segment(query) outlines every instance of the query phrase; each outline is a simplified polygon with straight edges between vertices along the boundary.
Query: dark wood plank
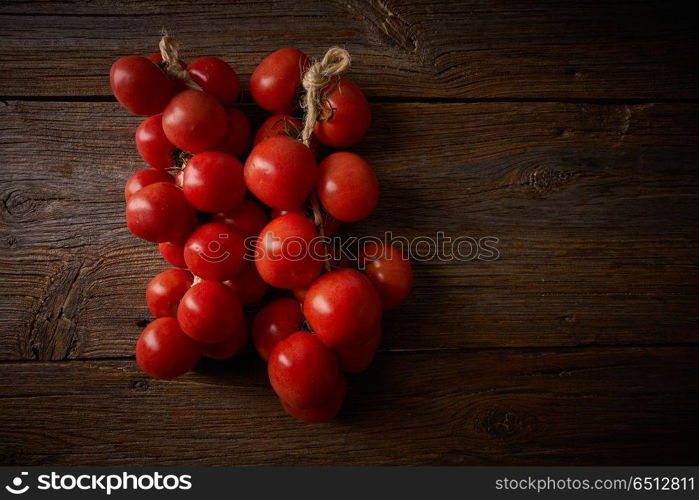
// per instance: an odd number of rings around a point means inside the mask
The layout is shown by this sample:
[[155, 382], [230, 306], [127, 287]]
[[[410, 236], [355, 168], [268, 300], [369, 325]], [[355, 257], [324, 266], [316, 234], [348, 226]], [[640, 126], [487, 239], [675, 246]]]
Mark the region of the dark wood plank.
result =
[[264, 55], [283, 46], [294, 45], [317, 57], [333, 44], [345, 45], [355, 57], [351, 74], [371, 96], [390, 96], [459, 98], [698, 98], [699, 89], [697, 21], [682, 6], [662, 1], [603, 2], [591, 1], [578, 2], [510, 0], [506, 2], [457, 1], [301, 1], [297, 0], [194, 3], [182, 0], [117, 2], [37, 1], [3, 2], [0, 7], [3, 29], [0, 33], [0, 87], [3, 95], [108, 95], [107, 69], [116, 57], [127, 54], [154, 52], [161, 27], [167, 28], [179, 38], [186, 59], [215, 54], [234, 64], [245, 79]]
[[[375, 104], [376, 121], [366, 141], [355, 148], [375, 166], [382, 184], [382, 198], [376, 214], [346, 231], [358, 235], [433, 236], [440, 230], [448, 236], [498, 237], [499, 260], [491, 262], [415, 262], [415, 291], [404, 306], [385, 315], [385, 349], [421, 349], [497, 346], [543, 346], [597, 344], [651, 344], [696, 342], [699, 224], [697, 166], [699, 124], [696, 120], [697, 105], [654, 104], [633, 106], [525, 103], [423, 104]], [[155, 247], [129, 235], [123, 219], [122, 185], [128, 174], [143, 166], [133, 147], [132, 134], [138, 120], [128, 116], [114, 103], [11, 102], [0, 109], [0, 280], [0, 359], [57, 359], [131, 355], [138, 332], [149, 317], [142, 294], [149, 277], [166, 268]]]
[[263, 362], [246, 358], [223, 364], [209, 364], [177, 381], [163, 382], [147, 378], [129, 361], [0, 364], [0, 463], [7, 465], [114, 465], [157, 464], [228, 465], [251, 464], [528, 464], [692, 464], [699, 458], [692, 436], [699, 409], [696, 404], [699, 348], [648, 348], [488, 351], [381, 355], [368, 373], [350, 379], [348, 401], [336, 422], [320, 425], [303, 424], [285, 416], [268, 386]]

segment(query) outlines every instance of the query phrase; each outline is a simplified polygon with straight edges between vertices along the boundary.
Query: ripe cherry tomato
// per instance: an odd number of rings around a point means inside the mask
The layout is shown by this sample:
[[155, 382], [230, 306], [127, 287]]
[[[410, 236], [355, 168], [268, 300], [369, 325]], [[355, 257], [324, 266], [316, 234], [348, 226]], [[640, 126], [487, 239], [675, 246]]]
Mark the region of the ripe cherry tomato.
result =
[[202, 355], [212, 359], [223, 360], [230, 358], [240, 352], [245, 345], [249, 336], [249, 332], [250, 328], [249, 321], [245, 315], [243, 315], [243, 327], [221, 342], [214, 344], [201, 344]]
[[174, 166], [175, 160], [176, 148], [167, 138], [162, 128], [162, 115], [158, 114], [145, 119], [138, 127], [135, 136], [136, 147], [139, 153], [142, 157], [151, 167], [159, 169], [166, 169]]
[[[329, 237], [335, 236], [339, 230], [341, 225], [340, 221], [326, 213], [322, 213], [322, 227], [324, 236]], [[306, 216], [309, 220], [314, 221], [314, 216], [310, 208], [296, 208], [284, 210], [274, 209], [271, 212], [271, 217], [274, 218], [291, 213], [298, 213]]]
[[245, 180], [249, 190], [264, 203], [274, 208], [283, 209], [291, 209], [301, 206], [310, 193], [314, 186], [317, 178], [317, 165], [312, 152], [300, 142], [285, 136], [275, 136], [257, 145], [248, 156], [244, 169]]
[[255, 256], [257, 269], [261, 277], [269, 284], [277, 288], [290, 289], [301, 287], [310, 283], [321, 272], [323, 265], [323, 251], [314, 224], [303, 215], [296, 213], [290, 213], [271, 221], [261, 232], [255, 248]]
[[240, 234], [226, 225], [218, 223], [207, 223], [198, 227], [186, 241], [184, 253], [184, 258], [187, 265], [193, 274], [206, 280], [223, 281], [234, 278], [242, 269], [245, 262], [245, 247], [244, 240]]
[[219, 102], [209, 94], [198, 90], [188, 89], [177, 94], [169, 103], [163, 112], [162, 125], [165, 134], [169, 141], [180, 149], [195, 154], [215, 149], [224, 139], [228, 123], [228, 116]]
[[364, 137], [371, 123], [371, 112], [365, 96], [356, 84], [344, 78], [334, 78], [321, 92], [321, 99], [322, 105], [321, 118], [316, 124], [314, 130], [316, 138], [319, 142], [328, 146], [338, 148], [344, 148], [354, 145]]
[[191, 158], [184, 169], [182, 189], [187, 200], [196, 210], [203, 212], [217, 212], [229, 210], [241, 204], [246, 194], [246, 189], [243, 177], [243, 167], [239, 160], [233, 156], [222, 152], [205, 152], [196, 155]]
[[137, 342], [136, 349], [136, 360], [141, 370], [155, 377], [165, 379], [174, 378], [182, 375], [193, 368], [201, 358], [201, 346], [182, 332], [176, 319], [171, 317], [164, 317], [155, 320], [145, 327]]
[[165, 72], [146, 58], [138, 56], [126, 56], [118, 59], [113, 64], [110, 71], [110, 81], [112, 92], [123, 107], [134, 114], [147, 116], [161, 113], [176, 92], [178, 84], [167, 76]]
[[371, 166], [358, 155], [348, 152], [338, 152], [328, 156], [320, 163], [317, 190], [320, 201], [329, 214], [344, 222], [355, 222], [365, 218], [375, 209], [378, 200], [379, 192], [378, 180]]
[[[263, 122], [258, 129], [253, 142], [254, 146], [273, 136], [284, 135], [300, 141], [302, 137], [303, 123], [298, 119], [288, 115], [278, 114], [270, 117]], [[311, 137], [309, 147], [317, 159], [319, 152], [318, 144], [314, 137]]]
[[232, 106], [236, 101], [240, 93], [240, 84], [238, 76], [234, 69], [224, 61], [215, 57], [203, 57], [193, 61], [187, 66], [187, 70], [194, 81], [206, 92], [212, 95], [221, 102], [222, 106]]
[[266, 294], [269, 288], [268, 284], [261, 279], [253, 261], [246, 261], [242, 270], [236, 277], [223, 283], [227, 285], [234, 291], [240, 300], [243, 306], [248, 306], [261, 301]]
[[156, 275], [148, 284], [146, 288], [146, 302], [151, 313], [157, 317], [175, 317], [179, 303], [183, 295], [191, 286], [193, 281], [193, 277], [191, 273], [185, 270], [177, 269], [170, 269]]
[[202, 281], [189, 289], [181, 299], [177, 312], [177, 320], [183, 331], [191, 338], [201, 343], [216, 344], [222, 342], [232, 335], [241, 335], [244, 326], [243, 321], [243, 311], [237, 296], [224, 284], [212, 281]]
[[252, 128], [249, 118], [240, 110], [236, 108], [226, 110], [228, 121], [227, 131], [222, 144], [217, 147], [218, 150], [225, 152], [240, 158], [246, 155], [250, 149], [252, 134]]
[[322, 405], [333, 397], [337, 393], [338, 381], [341, 376], [335, 354], [312, 334], [306, 331], [299, 331], [278, 342], [270, 354], [268, 365], [268, 372], [271, 384], [278, 396], [285, 402], [293, 407], [301, 409], [312, 408]]
[[350, 269], [340, 269], [323, 275], [312, 284], [307, 293], [303, 305], [304, 315], [320, 340], [332, 349], [341, 349], [363, 344], [372, 336], [380, 320], [382, 312], [381, 300], [370, 280], [360, 272]]
[[366, 342], [358, 346], [344, 348], [337, 351], [340, 367], [343, 372], [350, 373], [359, 373], [367, 369], [374, 358], [380, 343], [381, 337], [381, 330], [380, 325], [377, 325], [374, 332]]
[[346, 383], [345, 378], [341, 375], [335, 391], [329, 400], [318, 406], [312, 408], [302, 409], [295, 408], [284, 401], [280, 399], [283, 409], [290, 415], [300, 420], [311, 423], [317, 423], [326, 422], [332, 419], [336, 416], [340, 409], [344, 400], [346, 392]]
[[159, 250], [164, 259], [173, 266], [179, 268], [187, 268], [184, 258], [184, 241], [181, 242], [165, 242], [159, 243]]
[[133, 173], [127, 180], [124, 193], [126, 202], [131, 196], [131, 195], [148, 185], [158, 182], [163, 182], [174, 183], [174, 179], [170, 174], [163, 170], [155, 169], [144, 169]]
[[253, 236], [258, 236], [263, 227], [267, 224], [268, 219], [261, 205], [251, 197], [247, 197], [240, 205], [228, 211], [214, 214], [212, 218], [214, 221], [229, 225], [232, 228], [240, 233], [243, 238], [247, 238]]
[[365, 273], [374, 285], [381, 297], [384, 309], [391, 309], [400, 304], [408, 295], [412, 287], [412, 267], [409, 259], [405, 257], [399, 248], [381, 243], [371, 242], [363, 247], [360, 257], [360, 263], [365, 266]]
[[284, 339], [301, 328], [303, 321], [303, 316], [300, 304], [296, 300], [289, 298], [282, 298], [271, 302], [259, 311], [253, 320], [252, 335], [255, 346], [258, 352], [263, 359], [267, 361], [271, 352], [278, 342]]
[[298, 106], [297, 96], [303, 75], [310, 65], [310, 60], [303, 52], [292, 48], [284, 48], [276, 51], [267, 56], [256, 68], [250, 78], [250, 91], [255, 102], [262, 108], [272, 113], [287, 114], [292, 114]]
[[126, 213], [127, 225], [130, 231], [139, 238], [156, 243], [181, 240], [187, 236], [192, 228], [195, 217], [181, 190], [170, 182], [157, 182], [146, 186], [130, 196], [126, 206]]

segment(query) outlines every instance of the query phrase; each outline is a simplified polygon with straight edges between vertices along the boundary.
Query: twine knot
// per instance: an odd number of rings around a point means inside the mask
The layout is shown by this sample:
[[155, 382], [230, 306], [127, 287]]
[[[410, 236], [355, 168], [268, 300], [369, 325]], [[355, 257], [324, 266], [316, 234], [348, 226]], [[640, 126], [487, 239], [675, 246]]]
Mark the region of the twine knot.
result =
[[190, 88], [198, 90], [202, 90], [200, 86], [194, 81], [186, 70], [180, 66], [178, 50], [178, 46], [174, 39], [168, 35], [166, 31], [163, 31], [162, 37], [159, 43], [159, 50], [164, 63], [164, 68], [167, 74], [172, 78], [181, 80]]
[[327, 85], [333, 77], [338, 76], [345, 72], [350, 66], [351, 58], [348, 51], [339, 47], [330, 47], [321, 60], [313, 63], [303, 76], [302, 81], [302, 85], [306, 92], [305, 100], [302, 104], [305, 109], [305, 113], [304, 128], [302, 132], [302, 141], [307, 146], [309, 145], [311, 136], [316, 122], [318, 120], [320, 103], [318, 101], [318, 95], [321, 89]]

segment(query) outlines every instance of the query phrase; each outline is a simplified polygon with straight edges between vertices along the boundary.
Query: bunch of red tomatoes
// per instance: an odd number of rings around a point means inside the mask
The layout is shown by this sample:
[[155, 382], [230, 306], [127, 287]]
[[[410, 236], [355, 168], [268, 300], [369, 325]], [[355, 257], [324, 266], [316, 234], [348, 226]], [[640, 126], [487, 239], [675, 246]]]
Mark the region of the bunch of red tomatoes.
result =
[[[112, 91], [122, 106], [134, 114], [147, 116], [135, 133], [137, 150], [150, 167], [130, 175], [125, 188], [127, 226], [135, 236], [158, 244], [163, 257], [174, 267], [155, 276], [146, 287], [146, 302], [155, 319], [142, 332], [136, 346], [136, 361], [142, 370], [158, 378], [176, 378], [193, 368], [202, 356], [224, 360], [242, 351], [251, 333], [257, 351], [268, 363], [269, 379], [286, 412], [301, 420], [319, 422], [334, 418], [344, 400], [346, 388], [344, 373], [357, 373], [368, 367], [380, 343], [382, 310], [398, 306], [412, 288], [412, 267], [399, 248], [377, 242], [362, 247], [356, 260], [329, 257], [328, 249], [342, 222], [355, 222], [368, 216], [377, 204], [379, 189], [375, 172], [365, 160], [352, 152], [332, 152], [319, 161], [319, 143], [327, 148], [348, 148], [363, 138], [372, 120], [368, 102], [358, 86], [340, 75], [330, 78], [317, 95], [319, 116], [307, 147], [300, 139], [303, 123], [296, 116], [302, 79], [312, 62], [300, 50], [285, 48], [272, 53], [258, 65], [250, 80], [250, 92], [256, 103], [272, 115], [254, 133], [248, 117], [234, 105], [240, 100], [240, 80], [234, 69], [221, 59], [206, 56], [187, 64], [175, 58], [176, 69], [160, 55], [122, 57], [113, 64], [110, 74]], [[286, 295], [260, 307], [251, 326], [242, 307], [260, 305], [272, 286]]]

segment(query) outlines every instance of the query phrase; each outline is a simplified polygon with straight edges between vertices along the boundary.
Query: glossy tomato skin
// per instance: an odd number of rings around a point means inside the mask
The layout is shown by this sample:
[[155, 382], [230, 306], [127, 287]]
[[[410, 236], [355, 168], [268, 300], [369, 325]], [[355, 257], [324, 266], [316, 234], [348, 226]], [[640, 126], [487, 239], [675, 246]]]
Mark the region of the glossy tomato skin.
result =
[[246, 189], [243, 177], [243, 166], [237, 158], [226, 153], [211, 151], [197, 154], [191, 158], [184, 169], [182, 189], [187, 200], [196, 210], [203, 212], [217, 212], [229, 210], [241, 204], [246, 194]]
[[284, 339], [301, 328], [303, 321], [303, 316], [301, 306], [296, 300], [289, 298], [282, 298], [271, 302], [259, 311], [253, 320], [252, 331], [253, 341], [258, 352], [263, 359], [267, 362], [270, 354], [278, 342]]
[[126, 202], [135, 193], [146, 186], [158, 182], [163, 182], [174, 183], [174, 179], [170, 174], [163, 170], [153, 169], [144, 169], [133, 173], [127, 180], [124, 192]]
[[399, 248], [381, 243], [369, 242], [362, 250], [359, 263], [365, 266], [364, 272], [376, 288], [381, 298], [384, 309], [391, 309], [402, 303], [411, 291], [413, 280], [412, 267], [410, 260], [406, 258]]
[[175, 160], [176, 148], [167, 138], [162, 128], [162, 115], [158, 114], [147, 118], [140, 124], [135, 133], [135, 139], [137, 150], [144, 160], [152, 167], [158, 169], [166, 169], [174, 166]]
[[255, 304], [261, 301], [266, 294], [269, 288], [268, 284], [260, 277], [255, 265], [253, 261], [247, 261], [240, 272], [233, 279], [223, 282], [236, 293], [243, 306], [247, 306]]
[[183, 333], [176, 319], [171, 317], [163, 317], [155, 320], [145, 327], [137, 342], [136, 349], [136, 361], [141, 370], [157, 378], [168, 379], [180, 376], [193, 368], [199, 362], [201, 355], [200, 345]]
[[298, 106], [298, 94], [303, 74], [310, 65], [310, 60], [303, 52], [292, 48], [283, 48], [272, 53], [263, 60], [254, 71], [250, 79], [250, 91], [255, 102], [262, 108], [272, 113], [283, 114], [292, 114]]
[[223, 151], [239, 158], [241, 158], [249, 152], [252, 138], [252, 127], [249, 119], [245, 113], [236, 108], [231, 108], [226, 110], [228, 121], [227, 131], [223, 141], [216, 149]]
[[377, 325], [374, 332], [368, 340], [362, 344], [355, 346], [339, 349], [337, 352], [341, 370], [346, 373], [359, 373], [367, 369], [373, 360], [380, 344], [381, 336], [381, 330], [380, 325]]
[[240, 205], [228, 211], [216, 213], [212, 217], [213, 221], [229, 225], [232, 228], [237, 231], [245, 238], [259, 235], [260, 231], [268, 222], [268, 218], [263, 208], [257, 201], [248, 196]]
[[183, 332], [193, 339], [201, 343], [214, 344], [222, 342], [232, 335], [239, 335], [244, 326], [242, 306], [234, 293], [224, 284], [212, 281], [202, 281], [189, 289], [181, 299], [177, 312], [177, 320]]
[[328, 156], [320, 163], [317, 190], [320, 201], [330, 215], [343, 222], [355, 222], [365, 218], [372, 213], [377, 204], [379, 195], [379, 184], [373, 169], [365, 160], [358, 155], [348, 152], [338, 152]]
[[249, 332], [250, 328], [249, 321], [245, 315], [243, 315], [243, 326], [232, 335], [220, 342], [215, 344], [201, 344], [202, 355], [209, 358], [219, 360], [229, 359], [242, 351], [249, 337]]
[[312, 190], [317, 180], [317, 165], [310, 149], [299, 142], [287, 136], [274, 136], [254, 147], [247, 159], [244, 170], [245, 181], [249, 190], [264, 203], [273, 208], [282, 209], [291, 209], [301, 206]]
[[323, 252], [314, 224], [306, 217], [297, 213], [290, 213], [272, 220], [261, 232], [255, 248], [255, 262], [259, 273], [263, 280], [276, 288], [293, 289], [307, 285], [320, 274], [323, 266], [322, 258]]
[[[282, 135], [290, 137], [296, 140], [300, 141], [302, 137], [303, 124], [300, 120], [289, 115], [279, 114], [270, 117], [263, 122], [258, 129], [253, 142], [253, 147], [271, 137]], [[319, 152], [318, 143], [312, 135], [309, 145], [309, 147], [317, 159]]]
[[193, 154], [214, 150], [224, 139], [228, 124], [228, 118], [224, 109], [214, 97], [202, 91], [187, 89], [173, 97], [163, 112], [162, 126], [167, 139], [178, 148]]
[[181, 240], [187, 236], [193, 227], [194, 215], [181, 190], [170, 182], [157, 182], [146, 186], [130, 196], [126, 206], [126, 213], [127, 225], [130, 231], [139, 238], [156, 243]]
[[309, 332], [301, 331], [294, 333], [277, 343], [270, 355], [268, 363], [268, 372], [271, 384], [275, 392], [283, 401], [292, 406], [300, 409], [313, 408], [323, 404], [332, 398], [338, 388], [338, 381], [341, 376], [335, 354]]
[[340, 376], [336, 390], [329, 400], [324, 402], [320, 405], [315, 407], [304, 409], [298, 409], [281, 400], [280, 401], [285, 411], [296, 419], [310, 423], [320, 423], [329, 421], [335, 417], [343, 404], [346, 392], [346, 382], [344, 377]]
[[234, 69], [224, 61], [215, 57], [203, 57], [193, 61], [187, 66], [187, 70], [193, 80], [206, 92], [214, 96], [224, 106], [232, 106], [236, 101], [240, 93], [240, 84], [238, 76]]
[[148, 116], [161, 113], [177, 90], [177, 84], [171, 79], [156, 65], [146, 58], [138, 56], [126, 56], [118, 59], [113, 64], [110, 70], [110, 83], [113, 94], [124, 108], [137, 115]]
[[146, 288], [146, 304], [153, 315], [157, 317], [175, 317], [179, 303], [183, 295], [191, 286], [193, 281], [193, 277], [191, 273], [185, 270], [177, 269], [170, 269], [156, 275], [148, 284]]
[[244, 240], [240, 234], [226, 225], [213, 222], [201, 225], [192, 233], [185, 244], [184, 255], [185, 262], [193, 274], [203, 279], [222, 282], [234, 278], [242, 269], [245, 262], [245, 247]]
[[365, 96], [356, 84], [345, 78], [333, 79], [321, 92], [321, 100], [323, 104], [321, 113], [322, 119], [317, 122], [314, 129], [316, 139], [321, 143], [334, 148], [345, 148], [354, 145], [364, 137], [371, 123], [371, 111]]
[[159, 250], [164, 259], [173, 266], [177, 268], [187, 268], [184, 258], [184, 241], [181, 242], [165, 242], [159, 243]]
[[341, 349], [363, 344], [370, 338], [380, 320], [382, 312], [381, 300], [370, 280], [360, 272], [350, 269], [340, 269], [323, 275], [312, 284], [307, 293], [303, 304], [304, 314], [308, 322], [320, 340], [332, 349]]

